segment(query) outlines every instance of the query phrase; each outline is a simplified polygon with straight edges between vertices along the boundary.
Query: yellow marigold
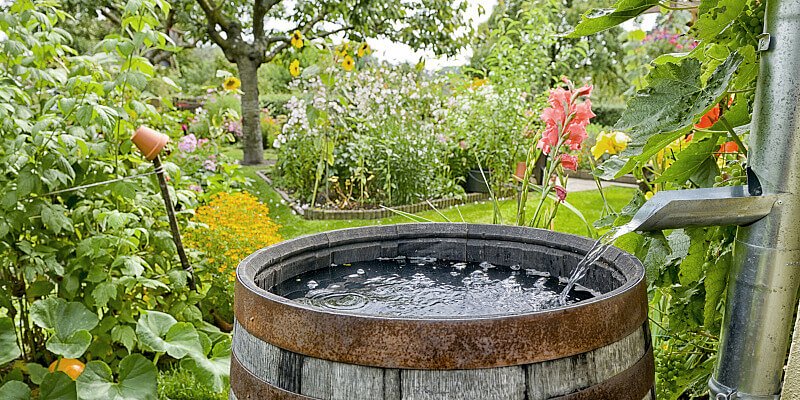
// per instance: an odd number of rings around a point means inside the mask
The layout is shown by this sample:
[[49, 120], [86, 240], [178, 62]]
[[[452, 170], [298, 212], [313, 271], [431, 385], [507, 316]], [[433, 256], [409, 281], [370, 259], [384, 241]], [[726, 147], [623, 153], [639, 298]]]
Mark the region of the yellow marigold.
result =
[[354, 60], [351, 56], [347, 55], [342, 61], [342, 68], [347, 71], [351, 71], [354, 69], [355, 65]]
[[289, 70], [289, 71], [292, 77], [296, 77], [300, 75], [300, 64], [299, 60], [294, 60], [290, 63]]
[[236, 90], [240, 87], [241, 83], [239, 79], [235, 77], [226, 77], [223, 83], [223, 86], [225, 90], [232, 91]]
[[367, 42], [363, 42], [359, 47], [357, 51], [358, 57], [364, 57], [364, 55], [367, 55], [372, 53], [371, 49]]
[[299, 30], [295, 30], [292, 35], [291, 39], [291, 43], [295, 48], [299, 49], [303, 47], [304, 46], [304, 42], [303, 35]]
[[[208, 204], [200, 207], [195, 212], [194, 221], [205, 225], [186, 231], [186, 246], [204, 252], [214, 278], [232, 277], [236, 266], [243, 258], [259, 249], [283, 240], [278, 233], [279, 226], [269, 218], [269, 208], [249, 193], [221, 193], [214, 196]], [[229, 279], [222, 279], [223, 283], [229, 282]]]

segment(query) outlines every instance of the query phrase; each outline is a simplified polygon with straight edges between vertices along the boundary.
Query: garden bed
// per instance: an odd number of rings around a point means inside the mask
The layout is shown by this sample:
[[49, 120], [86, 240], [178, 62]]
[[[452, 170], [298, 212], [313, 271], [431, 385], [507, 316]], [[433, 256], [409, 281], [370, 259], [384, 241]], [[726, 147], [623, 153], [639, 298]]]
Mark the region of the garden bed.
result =
[[286, 203], [299, 215], [308, 220], [343, 220], [366, 219], [378, 219], [385, 218], [397, 215], [397, 211], [408, 213], [415, 213], [433, 209], [446, 208], [466, 204], [479, 202], [491, 199], [488, 193], [468, 193], [462, 198], [444, 198], [413, 204], [397, 206], [390, 208], [339, 210], [316, 208], [304, 208], [294, 199], [287, 193], [274, 185], [272, 181], [265, 171], [256, 171], [256, 174], [275, 190]]

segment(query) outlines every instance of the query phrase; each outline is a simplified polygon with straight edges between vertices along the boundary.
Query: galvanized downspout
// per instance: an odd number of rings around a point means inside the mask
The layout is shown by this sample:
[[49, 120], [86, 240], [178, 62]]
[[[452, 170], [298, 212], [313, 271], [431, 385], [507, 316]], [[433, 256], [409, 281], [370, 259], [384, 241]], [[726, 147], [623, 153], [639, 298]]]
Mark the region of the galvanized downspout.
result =
[[738, 229], [717, 366], [709, 384], [712, 399], [780, 399], [783, 375], [800, 284], [800, 161], [800, 45], [800, 0], [768, 0], [766, 8], [766, 33], [761, 42], [762, 55], [756, 93], [750, 140], [749, 166], [762, 186], [764, 195], [779, 195], [771, 211], [765, 218]]

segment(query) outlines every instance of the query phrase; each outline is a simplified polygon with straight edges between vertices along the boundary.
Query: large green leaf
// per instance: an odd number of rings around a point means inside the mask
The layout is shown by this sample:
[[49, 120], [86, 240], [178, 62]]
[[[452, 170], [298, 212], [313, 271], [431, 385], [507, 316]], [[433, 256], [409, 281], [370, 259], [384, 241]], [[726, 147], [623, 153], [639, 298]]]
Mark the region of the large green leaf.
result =
[[707, 12], [700, 14], [696, 22], [692, 27], [692, 36], [698, 40], [708, 40], [712, 39], [722, 32], [729, 26], [734, 23], [745, 8], [747, 2], [739, 0], [703, 0], [704, 5], [703, 9], [708, 9]]
[[565, 36], [571, 38], [576, 38], [593, 34], [609, 29], [623, 23], [640, 15], [649, 9], [659, 4], [659, 0], [619, 0], [612, 8], [604, 9], [592, 9], [582, 15], [580, 23], [570, 32]]
[[166, 353], [172, 357], [180, 359], [189, 354], [199, 354], [203, 355], [202, 345], [196, 330], [190, 323], [182, 322], [177, 322], [171, 315], [154, 311], [147, 311], [137, 322], [136, 332], [139, 338], [140, 343], [143, 349], [156, 352]]
[[8, 317], [2, 317], [0, 320], [0, 366], [9, 362], [19, 357], [21, 354], [19, 347], [18, 347], [14, 324], [12, 319]]
[[213, 346], [211, 357], [207, 358], [204, 354], [198, 354], [194, 353], [189, 357], [181, 361], [181, 366], [190, 371], [197, 377], [199, 382], [201, 382], [216, 392], [222, 392], [229, 382], [230, 375], [231, 339], [227, 338]]
[[92, 335], [86, 330], [79, 330], [68, 336], [63, 338], [58, 335], [54, 335], [49, 338], [46, 343], [46, 348], [51, 352], [67, 358], [78, 358], [82, 356], [91, 344], [92, 340]]
[[704, 274], [703, 266], [706, 256], [706, 230], [703, 228], [693, 228], [684, 230], [690, 240], [686, 254], [681, 261], [679, 273], [679, 280], [682, 285], [687, 286], [700, 280]]
[[16, 380], [12, 380], [5, 383], [4, 385], [0, 386], [0, 399], [7, 400], [26, 400], [30, 399], [31, 389], [24, 383]]
[[708, 269], [703, 283], [705, 290], [705, 301], [703, 313], [703, 323], [709, 330], [714, 329], [715, 319], [719, 315], [718, 310], [722, 296], [727, 285], [727, 281], [732, 255], [730, 250], [724, 251]]
[[53, 335], [48, 340], [46, 345], [47, 349], [56, 354], [69, 358], [79, 358], [91, 343], [92, 336], [88, 331], [96, 327], [99, 321], [96, 314], [80, 302], [68, 302], [60, 298], [49, 298], [34, 302], [31, 308], [31, 318], [37, 326], [51, 331]]
[[157, 371], [153, 363], [140, 354], [127, 355], [120, 363], [118, 377], [116, 382], [108, 365], [101, 361], [92, 361], [87, 364], [84, 371], [77, 379], [77, 390], [79, 397], [83, 400], [149, 400], [157, 398]]
[[70, 377], [63, 372], [57, 371], [58, 372], [46, 374], [41, 383], [39, 397], [40, 400], [77, 400], [76, 384]]
[[705, 162], [711, 159], [713, 164], [713, 152], [717, 147], [717, 137], [715, 135], [710, 139], [697, 141], [693, 142], [688, 146], [677, 154], [676, 160], [659, 178], [654, 181], [655, 183], [672, 182], [679, 184], [683, 184], [702, 167], [705, 165]]
[[672, 137], [674, 133], [691, 128], [693, 123], [720, 101], [734, 73], [742, 61], [742, 56], [733, 52], [724, 62], [715, 69], [704, 86], [701, 80], [701, 65], [698, 60], [691, 58], [683, 59], [680, 64], [668, 63], [655, 66], [648, 76], [650, 86], [640, 91], [629, 101], [626, 109], [618, 124], [617, 128], [631, 131], [631, 140], [622, 156], [635, 157], [647, 150], [658, 152], [665, 142], [660, 140], [655, 143], [650, 143], [651, 139], [662, 136]]

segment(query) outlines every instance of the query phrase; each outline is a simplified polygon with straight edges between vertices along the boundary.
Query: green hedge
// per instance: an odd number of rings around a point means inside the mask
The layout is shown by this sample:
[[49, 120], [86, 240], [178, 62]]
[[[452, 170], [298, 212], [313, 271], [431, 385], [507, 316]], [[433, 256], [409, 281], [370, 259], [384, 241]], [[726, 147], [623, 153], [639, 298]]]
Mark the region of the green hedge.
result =
[[261, 107], [265, 107], [269, 109], [271, 115], [284, 115], [288, 113], [285, 107], [286, 103], [291, 99], [292, 95], [285, 93], [267, 93], [259, 96], [259, 100]]
[[622, 114], [626, 107], [624, 104], [593, 104], [592, 109], [596, 116], [591, 123], [606, 127], [613, 127], [620, 118], [621, 118]]

